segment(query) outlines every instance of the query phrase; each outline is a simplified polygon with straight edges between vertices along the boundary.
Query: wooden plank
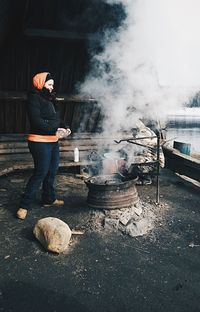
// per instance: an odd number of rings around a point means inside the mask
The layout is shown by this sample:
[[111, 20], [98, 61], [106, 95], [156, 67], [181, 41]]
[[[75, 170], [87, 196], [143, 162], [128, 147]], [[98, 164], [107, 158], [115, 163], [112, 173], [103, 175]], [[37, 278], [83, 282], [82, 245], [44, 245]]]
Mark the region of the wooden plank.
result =
[[20, 162], [16, 164], [13, 164], [13, 162], [10, 163], [8, 162], [4, 163], [0, 163], [0, 176], [2, 176], [10, 173], [17, 170], [32, 169], [33, 167], [33, 163], [31, 162]]
[[45, 29], [31, 28], [27, 28], [24, 30], [24, 34], [27, 36], [31, 37], [48, 38], [60, 39], [71, 40], [84, 40], [95, 41], [100, 40], [100, 35], [99, 37], [98, 33], [85, 33], [77, 32], [75, 31], [71, 32], [64, 30], [55, 30]]
[[0, 155], [16, 154], [21, 154], [28, 153], [29, 151], [29, 149], [27, 148], [19, 148], [21, 149], [17, 148], [3, 148], [5, 149], [0, 149]]
[[[0, 163], [0, 176], [6, 175], [13, 172], [17, 170], [23, 170], [32, 169], [34, 168], [33, 161], [19, 161], [13, 164], [13, 162], [8, 162]], [[59, 167], [62, 168], [76, 167], [80, 167], [88, 165], [95, 164], [95, 162], [88, 161], [86, 160], [82, 160], [79, 162], [75, 163], [75, 162], [71, 160], [61, 159], [60, 162]]]
[[[0, 154], [0, 161], [1, 163], [5, 162], [16, 161], [26, 161], [32, 159], [32, 158], [31, 154], [27, 151], [27, 153], [20, 153], [4, 154]], [[70, 150], [64, 151], [60, 151], [60, 157], [63, 158], [73, 160], [74, 154], [74, 150], [72, 149]], [[87, 159], [89, 155], [92, 150], [88, 148], [88, 149], [83, 150], [79, 150], [80, 158], [81, 159]]]
[[22, 142], [6, 142], [0, 143], [0, 150], [12, 148], [24, 148], [28, 147], [28, 142], [26, 141]]
[[1, 163], [5, 162], [16, 161], [24, 161], [31, 160], [32, 158], [31, 154], [29, 153], [26, 153], [22, 154], [14, 154], [0, 155], [0, 161]]
[[1, 134], [0, 137], [0, 142], [23, 142], [27, 140], [27, 134]]
[[[60, 102], [68, 102], [77, 103], [84, 102], [85, 104], [92, 103], [96, 103], [96, 101], [95, 99], [88, 96], [70, 95], [72, 96], [70, 96], [66, 94], [58, 94], [56, 98], [57, 101]], [[3, 100], [3, 99], [7, 100], [11, 100], [11, 103], [14, 104], [16, 103], [16, 100], [20, 100], [25, 101], [27, 100], [27, 94], [26, 92], [12, 91], [6, 91], [0, 90], [0, 99]]]
[[165, 146], [163, 146], [163, 151], [165, 156], [166, 162], [166, 167], [175, 172], [189, 177], [195, 180], [200, 181], [200, 160], [196, 159], [192, 157], [181, 153], [177, 150], [173, 148]]

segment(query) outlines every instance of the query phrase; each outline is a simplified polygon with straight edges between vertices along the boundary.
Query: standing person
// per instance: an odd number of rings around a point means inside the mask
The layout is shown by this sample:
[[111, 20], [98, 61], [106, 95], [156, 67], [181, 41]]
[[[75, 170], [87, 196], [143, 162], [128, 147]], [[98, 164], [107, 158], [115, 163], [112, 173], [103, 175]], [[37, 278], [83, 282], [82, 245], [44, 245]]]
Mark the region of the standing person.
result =
[[42, 205], [53, 205], [60, 206], [64, 204], [64, 201], [56, 198], [54, 187], [54, 181], [59, 165], [59, 146], [58, 141], [61, 132], [65, 137], [71, 133], [70, 129], [65, 126], [64, 122], [60, 120], [60, 115], [58, 107], [55, 102], [55, 94], [53, 93], [54, 85], [54, 81], [50, 73], [46, 72], [36, 74], [33, 78], [33, 90], [28, 94], [27, 111], [30, 123], [30, 133], [28, 136], [28, 146], [34, 162], [34, 171], [27, 184], [19, 206], [20, 207], [17, 212], [17, 217], [20, 219], [25, 219], [31, 204], [35, 198], [36, 193], [42, 183]]

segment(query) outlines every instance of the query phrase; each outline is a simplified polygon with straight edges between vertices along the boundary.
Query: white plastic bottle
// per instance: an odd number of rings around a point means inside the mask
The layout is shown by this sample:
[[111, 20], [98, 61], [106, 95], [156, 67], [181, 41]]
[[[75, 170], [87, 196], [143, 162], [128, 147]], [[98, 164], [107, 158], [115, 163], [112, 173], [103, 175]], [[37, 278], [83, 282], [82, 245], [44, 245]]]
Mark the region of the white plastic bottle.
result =
[[74, 162], [79, 162], [79, 150], [76, 146], [74, 149]]

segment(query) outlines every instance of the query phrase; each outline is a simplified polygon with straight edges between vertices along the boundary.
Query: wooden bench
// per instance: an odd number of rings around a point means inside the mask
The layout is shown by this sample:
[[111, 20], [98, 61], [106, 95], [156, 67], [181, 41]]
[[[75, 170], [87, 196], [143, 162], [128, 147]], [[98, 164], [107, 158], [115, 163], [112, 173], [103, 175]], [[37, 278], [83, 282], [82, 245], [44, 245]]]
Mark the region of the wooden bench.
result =
[[[60, 163], [60, 167], [84, 166], [92, 163], [91, 162], [88, 157], [93, 150], [95, 152], [103, 147], [104, 149], [109, 146], [116, 146], [113, 138], [105, 138], [98, 134], [86, 133], [75, 133], [67, 138], [59, 141], [60, 147], [60, 154], [61, 158]], [[23, 134], [5, 134], [0, 136], [0, 176], [4, 175], [16, 170], [29, 169], [33, 169], [33, 163], [31, 155], [28, 148], [27, 135]], [[73, 161], [74, 155], [74, 148], [78, 147], [80, 156], [80, 160], [77, 164]]]
[[182, 153], [176, 149], [168, 146], [163, 146], [163, 149], [166, 161], [166, 167], [174, 172], [178, 173], [181, 175], [183, 175], [200, 182], [200, 159], [196, 159], [193, 157], [186, 155]]

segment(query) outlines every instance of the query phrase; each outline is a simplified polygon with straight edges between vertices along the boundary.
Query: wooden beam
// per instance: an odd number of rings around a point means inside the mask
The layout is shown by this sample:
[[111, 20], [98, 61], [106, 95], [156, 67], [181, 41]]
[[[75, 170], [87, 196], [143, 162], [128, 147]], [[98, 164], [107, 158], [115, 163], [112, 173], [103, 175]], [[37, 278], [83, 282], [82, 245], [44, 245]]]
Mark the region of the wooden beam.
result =
[[[71, 96], [64, 94], [58, 94], [58, 96], [56, 98], [57, 101], [62, 102], [72, 102], [76, 103], [85, 102], [92, 102], [96, 103], [98, 101], [93, 98], [89, 96], [84, 95], [71, 95]], [[27, 99], [27, 94], [26, 92], [8, 91], [1, 91], [0, 89], [0, 101], [1, 99], [12, 100], [23, 100], [23, 101]]]
[[30, 37], [47, 38], [58, 39], [71, 40], [86, 41], [84, 40], [91, 41], [99, 41], [101, 36], [96, 33], [84, 33], [73, 31], [59, 30], [40, 29], [36, 28], [26, 28], [24, 31], [24, 35]]
[[27, 98], [27, 96], [25, 92], [9, 91], [1, 91], [0, 89], [0, 101], [2, 98], [2, 100], [6, 99], [7, 100], [26, 100]]

